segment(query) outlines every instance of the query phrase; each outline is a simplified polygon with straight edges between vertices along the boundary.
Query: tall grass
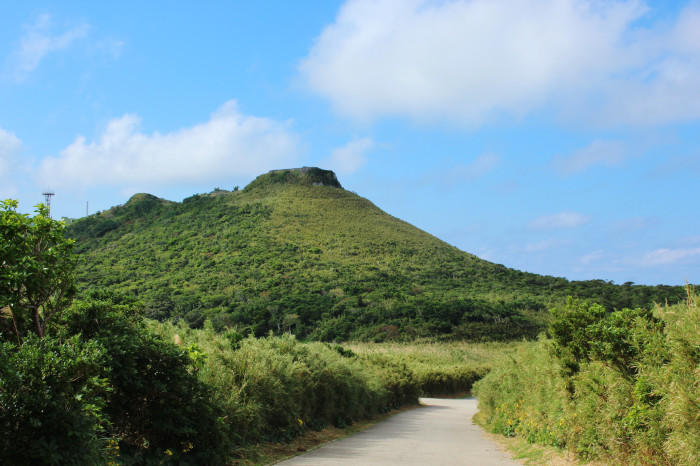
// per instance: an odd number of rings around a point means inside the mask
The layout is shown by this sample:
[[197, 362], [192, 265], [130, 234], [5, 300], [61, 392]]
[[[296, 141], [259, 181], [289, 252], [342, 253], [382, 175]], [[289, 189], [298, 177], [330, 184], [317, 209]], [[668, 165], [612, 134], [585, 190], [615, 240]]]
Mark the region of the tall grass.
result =
[[217, 334], [210, 326], [200, 331], [166, 324], [157, 327], [163, 335], [172, 339], [177, 335], [184, 346], [203, 355], [198, 368], [198, 377], [208, 385], [213, 387], [219, 402], [225, 409], [228, 424], [237, 444], [244, 445], [261, 441], [285, 441], [297, 435], [307, 426], [318, 427], [329, 424], [342, 425], [386, 411], [392, 406], [417, 402], [417, 390], [392, 390], [392, 386], [399, 385], [406, 376], [400, 367], [386, 367], [381, 374], [376, 370], [369, 370], [357, 361], [322, 343], [302, 344], [290, 335], [276, 337], [239, 339], [235, 334]]
[[347, 346], [359, 355], [371, 361], [386, 359], [405, 365], [412, 371], [419, 387], [421, 395], [428, 396], [462, 393], [470, 390], [474, 382], [486, 375], [494, 361], [502, 355], [513, 352], [522, 343], [512, 342], [508, 343], [498, 342], [474, 343], [458, 342], [370, 343], [352, 343]]
[[288, 441], [309, 429], [317, 429], [330, 425], [343, 427], [359, 420], [367, 419], [404, 405], [417, 403], [419, 395], [455, 393], [468, 390], [474, 381], [483, 376], [498, 353], [514, 346], [505, 344], [430, 343], [420, 344], [351, 344], [344, 346], [318, 342], [301, 343], [291, 335], [243, 338], [234, 331], [218, 333], [207, 323], [202, 330], [194, 330], [185, 325], [151, 322], [153, 330], [189, 350], [197, 376], [213, 389], [217, 402], [223, 409], [229, 434], [239, 448], [244, 448], [264, 441], [281, 442]]
[[[552, 341], [544, 338], [537, 342], [523, 345], [512, 355], [500, 360], [486, 377], [475, 384], [480, 410], [477, 420], [494, 432], [510, 436], [520, 436], [532, 442], [568, 448], [584, 459], [600, 459], [628, 464], [654, 464], [693, 465], [700, 464], [700, 313], [694, 293], [690, 289], [687, 302], [671, 306], [657, 306], [652, 317], [646, 318], [638, 316], [624, 327], [603, 326], [608, 335], [615, 335], [617, 341], [608, 342], [601, 340], [589, 342], [595, 350], [573, 371], [570, 363], [558, 353]], [[624, 346], [628, 360], [621, 365], [620, 349]]]

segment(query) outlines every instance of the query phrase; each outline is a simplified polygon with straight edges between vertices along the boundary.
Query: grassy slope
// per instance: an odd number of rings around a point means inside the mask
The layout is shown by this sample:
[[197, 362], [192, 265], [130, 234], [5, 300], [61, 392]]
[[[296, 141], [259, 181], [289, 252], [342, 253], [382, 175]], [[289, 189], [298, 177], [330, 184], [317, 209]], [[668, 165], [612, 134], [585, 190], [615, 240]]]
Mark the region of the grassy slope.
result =
[[[126, 204], [72, 223], [68, 233], [78, 240], [78, 250], [85, 259], [78, 277], [82, 287], [102, 285], [137, 294], [143, 301], [150, 316], [160, 319], [178, 315], [196, 327], [209, 317], [217, 328], [235, 326], [248, 328], [256, 334], [291, 331], [301, 336], [327, 340], [352, 338], [371, 339], [449, 335], [466, 338], [507, 338], [534, 334], [540, 329], [544, 309], [568, 295], [595, 297], [611, 307], [649, 304], [653, 300], [675, 299], [683, 294], [680, 287], [614, 286], [603, 281], [577, 282], [521, 272], [479, 259], [381, 211], [368, 200], [335, 186], [313, 186], [314, 178], [301, 178], [278, 172], [261, 176], [243, 191], [216, 191], [209, 195], [194, 196], [178, 204], [142, 194], [135, 196]], [[322, 182], [333, 185], [334, 174], [330, 182], [326, 171]]]

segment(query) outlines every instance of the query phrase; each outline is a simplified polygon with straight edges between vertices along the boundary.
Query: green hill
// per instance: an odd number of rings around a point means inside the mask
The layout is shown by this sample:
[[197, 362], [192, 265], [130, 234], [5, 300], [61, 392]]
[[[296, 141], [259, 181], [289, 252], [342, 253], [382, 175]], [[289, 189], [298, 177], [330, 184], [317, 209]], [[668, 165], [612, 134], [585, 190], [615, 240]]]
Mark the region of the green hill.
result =
[[435, 336], [482, 339], [502, 339], [536, 334], [542, 327], [548, 306], [562, 301], [568, 295], [593, 298], [611, 308], [648, 305], [653, 301], [678, 301], [683, 295], [682, 287], [625, 285], [619, 286], [602, 281], [571, 282], [565, 279], [526, 273], [494, 264], [462, 251], [386, 213], [367, 200], [342, 188], [333, 172], [314, 168], [276, 170], [260, 176], [241, 191], [219, 190], [190, 197], [178, 204], [147, 194], [136, 194], [125, 204], [71, 223], [67, 229], [83, 259], [78, 276], [80, 287], [106, 286], [138, 296], [150, 317], [158, 319], [183, 318], [195, 328], [209, 317], [216, 328], [236, 327], [260, 334], [291, 331], [302, 337], [328, 340], [354, 338], [381, 340], [385, 338]]

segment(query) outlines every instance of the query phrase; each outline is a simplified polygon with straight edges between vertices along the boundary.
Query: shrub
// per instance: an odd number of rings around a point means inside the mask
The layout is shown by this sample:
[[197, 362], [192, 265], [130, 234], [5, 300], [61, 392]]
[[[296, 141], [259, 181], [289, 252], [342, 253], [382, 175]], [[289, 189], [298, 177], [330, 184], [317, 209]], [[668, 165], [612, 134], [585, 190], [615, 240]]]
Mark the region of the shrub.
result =
[[0, 464], [95, 464], [105, 460], [105, 428], [109, 423], [102, 411], [109, 388], [105, 380], [99, 376], [101, 363], [104, 359], [104, 349], [94, 342], [84, 343], [75, 337], [63, 341], [55, 338], [28, 336], [21, 347], [9, 342], [0, 342], [0, 432]]
[[120, 462], [146, 464], [183, 463], [224, 464], [229, 450], [219, 419], [220, 410], [211, 401], [211, 391], [195, 377], [201, 357], [191, 360], [190, 355], [203, 356], [193, 351], [189, 353], [149, 332], [131, 300], [99, 291], [90, 293], [89, 299], [71, 304], [74, 291], [73, 275], [76, 259], [72, 253], [73, 241], [63, 238], [63, 224], [50, 219], [47, 207], [40, 205], [35, 217], [16, 213], [17, 201], [1, 201], [0, 206], [0, 379], [0, 459], [13, 464], [86, 464], [99, 462], [109, 456], [118, 456]]
[[99, 344], [104, 350], [102, 373], [108, 379], [111, 389], [103, 412], [110, 419], [109, 432], [118, 440], [120, 454], [127, 462], [158, 463], [165, 461], [216, 464], [224, 463], [227, 452], [227, 441], [217, 419], [221, 413], [211, 399], [211, 391], [195, 376], [190, 357], [186, 351], [148, 331], [135, 307], [122, 297], [95, 292], [89, 300], [75, 302], [61, 320], [62, 330], [67, 335], [80, 333], [82, 340]]
[[688, 290], [688, 302], [673, 306], [657, 307], [653, 312], [642, 309], [603, 312], [601, 306], [571, 300], [567, 309], [556, 311], [551, 330], [552, 340], [543, 339], [535, 345], [528, 346], [513, 358], [500, 361], [487, 376], [474, 386], [479, 399], [480, 413], [478, 419], [492, 431], [508, 435], [519, 435], [530, 441], [567, 447], [583, 459], [600, 459], [629, 463], [694, 465], [700, 462], [700, 424], [698, 414], [700, 407], [700, 314], [692, 290]]
[[344, 426], [407, 403], [416, 403], [419, 390], [417, 382], [411, 371], [403, 365], [388, 361], [380, 361], [355, 355], [351, 350], [322, 343], [302, 343], [290, 334], [257, 338], [251, 336], [244, 338], [234, 330], [218, 335], [211, 324], [205, 323], [204, 330], [194, 330], [185, 325], [154, 324], [154, 329], [169, 339], [177, 334], [183, 345], [195, 344], [207, 355], [197, 376], [212, 389], [217, 403], [223, 407], [231, 436], [239, 447], [262, 441], [287, 441], [309, 428], [319, 428], [329, 425]]

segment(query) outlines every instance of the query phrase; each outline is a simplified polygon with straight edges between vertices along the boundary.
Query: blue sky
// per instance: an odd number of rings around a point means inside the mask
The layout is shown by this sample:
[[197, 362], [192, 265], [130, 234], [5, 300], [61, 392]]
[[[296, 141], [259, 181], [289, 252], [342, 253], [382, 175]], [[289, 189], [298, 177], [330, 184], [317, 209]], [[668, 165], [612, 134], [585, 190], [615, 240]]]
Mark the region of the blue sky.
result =
[[251, 2], [18, 2], [4, 6], [0, 21], [0, 198], [19, 198], [21, 210], [29, 212], [47, 188], [56, 192], [51, 209], [55, 218], [84, 216], [87, 200], [91, 212], [124, 203], [135, 192], [149, 192], [173, 201], [218, 187], [242, 186], [269, 169], [308, 165], [334, 169], [344, 187], [372, 200], [382, 209], [480, 257], [518, 269], [576, 279], [598, 279], [648, 284], [700, 283], [700, 221], [694, 208], [700, 193], [700, 2], [484, 0], [350, 0], [343, 1]]

